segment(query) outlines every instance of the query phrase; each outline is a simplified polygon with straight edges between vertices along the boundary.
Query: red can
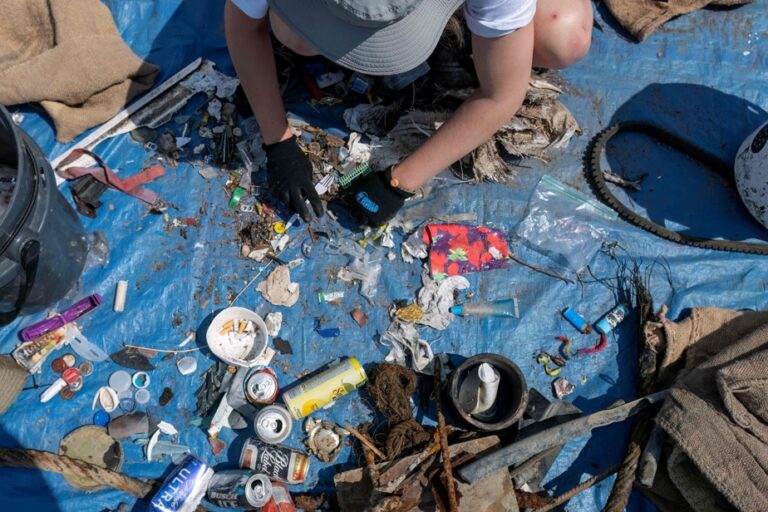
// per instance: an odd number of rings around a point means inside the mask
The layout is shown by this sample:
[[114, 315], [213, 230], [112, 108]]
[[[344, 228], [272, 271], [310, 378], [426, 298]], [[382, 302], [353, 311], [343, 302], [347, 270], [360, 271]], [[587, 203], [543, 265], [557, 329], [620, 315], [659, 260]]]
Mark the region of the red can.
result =
[[260, 406], [274, 403], [279, 393], [279, 384], [275, 373], [270, 368], [262, 368], [264, 369], [251, 370], [244, 380], [245, 394], [247, 400], [254, 405]]
[[261, 512], [297, 512], [297, 510], [286, 485], [278, 482], [272, 482], [272, 498], [261, 508]]

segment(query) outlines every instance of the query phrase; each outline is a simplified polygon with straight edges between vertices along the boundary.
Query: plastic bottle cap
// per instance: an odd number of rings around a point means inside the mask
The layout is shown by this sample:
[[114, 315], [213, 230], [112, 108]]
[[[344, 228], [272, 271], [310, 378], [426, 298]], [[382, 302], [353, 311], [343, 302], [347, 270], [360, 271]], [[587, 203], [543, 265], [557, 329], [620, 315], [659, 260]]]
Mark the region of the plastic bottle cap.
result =
[[129, 413], [134, 412], [136, 403], [133, 398], [121, 398], [119, 405], [120, 409], [124, 412]]
[[137, 389], [134, 395], [135, 402], [139, 404], [145, 404], [149, 402], [151, 397], [150, 392], [144, 388], [140, 388], [142, 389]]
[[76, 359], [74, 355], [70, 353], [66, 353], [68, 354], [64, 354], [61, 358], [64, 362], [68, 368], [74, 366], [76, 361]]
[[283, 234], [286, 230], [286, 224], [282, 222], [278, 222], [274, 224], [273, 228], [275, 232], [279, 234]]
[[88, 361], [84, 361], [78, 365], [78, 368], [83, 376], [88, 376], [92, 374], [94, 369], [92, 363]]
[[61, 373], [68, 368], [64, 360], [60, 357], [55, 359], [51, 362], [51, 367], [55, 373]]
[[450, 307], [450, 313], [457, 316], [463, 316], [464, 314], [464, 306], [462, 305], [455, 305]]
[[118, 370], [111, 375], [109, 379], [109, 386], [119, 393], [130, 389], [132, 383], [132, 379], [130, 374], [123, 370]]
[[109, 414], [103, 410], [99, 410], [94, 414], [93, 419], [93, 423], [99, 426], [106, 427], [109, 423], [111, 419]]
[[138, 389], [142, 389], [148, 387], [150, 382], [150, 377], [146, 372], [140, 371], [133, 374], [132, 379], [133, 386]]

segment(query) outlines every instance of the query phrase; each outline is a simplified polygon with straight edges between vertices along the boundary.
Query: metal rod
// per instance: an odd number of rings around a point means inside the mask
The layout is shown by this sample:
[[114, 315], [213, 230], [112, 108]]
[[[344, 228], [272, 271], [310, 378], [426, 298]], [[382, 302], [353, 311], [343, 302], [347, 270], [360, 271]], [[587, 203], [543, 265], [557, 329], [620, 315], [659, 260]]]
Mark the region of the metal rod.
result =
[[527, 460], [538, 453], [576, 438], [586, 435], [596, 428], [623, 421], [644, 409], [664, 399], [667, 393], [666, 389], [617, 407], [601, 411], [563, 423], [559, 425], [532, 435], [498, 450], [467, 465], [458, 470], [459, 477], [470, 483], [478, 481], [495, 472], [507, 467], [517, 465]]

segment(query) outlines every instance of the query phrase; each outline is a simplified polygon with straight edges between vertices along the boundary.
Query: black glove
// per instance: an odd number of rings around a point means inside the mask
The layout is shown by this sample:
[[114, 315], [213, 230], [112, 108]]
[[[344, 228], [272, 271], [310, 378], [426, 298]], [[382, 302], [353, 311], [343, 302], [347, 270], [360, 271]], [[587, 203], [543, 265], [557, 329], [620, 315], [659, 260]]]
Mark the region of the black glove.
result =
[[378, 227], [384, 224], [392, 218], [404, 204], [404, 200], [414, 195], [391, 185], [391, 171], [383, 172], [375, 172], [353, 183], [347, 194], [347, 200], [351, 206], [352, 213], [360, 219], [363, 223], [373, 227]]
[[267, 175], [270, 189], [275, 197], [295, 212], [300, 213], [304, 221], [308, 222], [312, 218], [304, 199], [309, 201], [315, 213], [319, 218], [324, 212], [322, 203], [312, 183], [312, 166], [308, 158], [300, 149], [294, 136], [278, 143], [263, 146], [267, 156]]

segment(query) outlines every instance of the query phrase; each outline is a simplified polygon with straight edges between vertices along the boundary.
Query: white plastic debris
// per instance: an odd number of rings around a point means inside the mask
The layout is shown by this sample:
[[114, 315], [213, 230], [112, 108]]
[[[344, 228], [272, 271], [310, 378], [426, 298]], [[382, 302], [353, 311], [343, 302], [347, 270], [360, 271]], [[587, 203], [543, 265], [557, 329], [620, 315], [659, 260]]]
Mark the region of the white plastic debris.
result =
[[171, 436], [179, 434], [178, 430], [171, 424], [165, 421], [160, 421], [157, 426], [161, 432]]
[[406, 362], [407, 356], [411, 356], [411, 365], [414, 370], [420, 372], [431, 362], [434, 357], [431, 347], [427, 342], [421, 339], [417, 330], [413, 324], [406, 323], [399, 320], [393, 320], [389, 327], [380, 337], [380, 342], [386, 346], [390, 347], [390, 352], [385, 358], [386, 361], [396, 363], [405, 366]]
[[267, 328], [267, 332], [270, 337], [277, 337], [282, 326], [283, 320], [283, 316], [281, 312], [272, 312], [267, 314], [265, 318], [265, 324]]
[[128, 281], [121, 280], [117, 283], [113, 308], [114, 312], [123, 312], [125, 307], [126, 298], [128, 285]]
[[425, 271], [422, 277], [424, 285], [420, 290], [418, 296], [418, 303], [424, 312], [424, 316], [416, 323], [440, 330], [444, 330], [451, 322], [454, 318], [454, 314], [450, 313], [450, 309], [454, 304], [454, 294], [455, 290], [463, 290], [469, 288], [469, 281], [462, 276], [452, 276], [444, 279], [438, 283], [429, 277], [428, 272]]
[[112, 388], [108, 386], [101, 386], [95, 395], [92, 404], [92, 409], [95, 409], [97, 403], [105, 412], [110, 413], [117, 409], [119, 402], [119, 398], [117, 392]]
[[202, 92], [211, 95], [215, 94], [219, 98], [224, 98], [233, 96], [240, 81], [236, 78], [230, 77], [214, 69], [215, 64], [211, 61], [205, 60], [197, 71], [181, 82], [183, 86], [197, 93]]

